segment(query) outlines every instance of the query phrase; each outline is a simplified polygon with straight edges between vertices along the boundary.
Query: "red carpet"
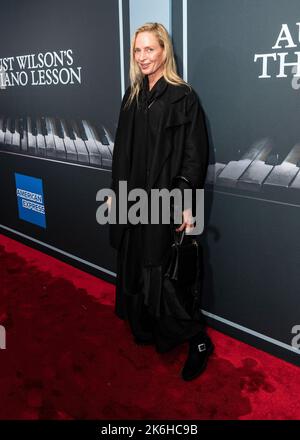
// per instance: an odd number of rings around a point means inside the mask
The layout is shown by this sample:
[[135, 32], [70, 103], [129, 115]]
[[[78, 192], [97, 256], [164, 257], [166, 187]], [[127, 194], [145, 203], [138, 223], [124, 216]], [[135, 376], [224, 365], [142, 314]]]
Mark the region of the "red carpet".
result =
[[299, 368], [213, 330], [209, 332], [216, 346], [215, 354], [211, 358], [204, 374], [194, 381], [185, 384], [178, 376], [187, 351], [186, 344], [167, 354], [158, 355], [151, 346], [136, 346], [132, 341], [127, 324], [118, 319], [113, 312], [114, 286], [0, 234], [0, 324], [4, 325], [7, 333], [7, 350], [0, 350], [0, 419], [229, 419], [300, 419], [300, 383]]

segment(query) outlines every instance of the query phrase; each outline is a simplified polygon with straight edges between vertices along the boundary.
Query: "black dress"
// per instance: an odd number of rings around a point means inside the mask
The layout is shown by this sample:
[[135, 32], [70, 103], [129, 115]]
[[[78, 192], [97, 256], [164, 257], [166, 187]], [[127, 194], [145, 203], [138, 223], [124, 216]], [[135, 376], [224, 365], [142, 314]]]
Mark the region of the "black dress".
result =
[[[115, 312], [119, 318], [128, 320], [134, 338], [141, 342], [153, 342], [158, 352], [166, 352], [200, 332], [204, 329], [204, 319], [199, 308], [193, 311], [192, 307], [191, 296], [187, 288], [179, 287], [164, 276], [168, 261], [169, 253], [167, 253], [162, 264], [157, 266], [151, 266], [146, 264], [145, 246], [143, 246], [143, 232], [145, 224], [131, 225], [125, 230], [117, 257], [117, 271]], [[139, 98], [139, 104], [135, 110], [134, 131], [134, 136], [131, 160], [131, 167], [138, 167], [139, 173], [135, 173], [135, 181], [130, 183], [130, 187], [146, 188], [147, 179], [152, 158], [152, 150], [155, 140], [155, 132], [160, 114], [159, 97], [168, 85], [163, 77], [156, 82], [153, 88], [149, 91], [148, 77], [145, 76], [142, 89]]]

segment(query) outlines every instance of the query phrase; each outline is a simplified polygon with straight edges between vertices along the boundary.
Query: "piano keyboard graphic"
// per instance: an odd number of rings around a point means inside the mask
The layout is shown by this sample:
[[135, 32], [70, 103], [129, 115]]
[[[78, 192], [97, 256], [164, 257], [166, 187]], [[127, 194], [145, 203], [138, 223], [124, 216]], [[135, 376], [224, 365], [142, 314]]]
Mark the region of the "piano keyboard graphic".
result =
[[262, 139], [252, 145], [248, 151], [242, 156], [240, 160], [234, 160], [230, 161], [226, 164], [222, 163], [217, 163], [209, 165], [206, 181], [207, 185], [213, 185], [216, 189], [221, 188], [229, 190], [240, 190], [255, 191], [257, 194], [262, 193], [271, 195], [273, 199], [275, 194], [281, 194], [285, 196], [289, 194], [293, 194], [293, 198], [300, 204], [300, 172], [300, 144], [295, 144], [285, 158], [279, 163], [279, 155], [275, 153], [272, 141], [269, 139]]
[[15, 118], [0, 117], [0, 147], [2, 151], [11, 151], [35, 156], [85, 164], [111, 169], [112, 164], [113, 142], [110, 135], [104, 127], [100, 124], [92, 124], [86, 120], [79, 121], [77, 120], [67, 121], [63, 119], [49, 117], [31, 118], [33, 117]]

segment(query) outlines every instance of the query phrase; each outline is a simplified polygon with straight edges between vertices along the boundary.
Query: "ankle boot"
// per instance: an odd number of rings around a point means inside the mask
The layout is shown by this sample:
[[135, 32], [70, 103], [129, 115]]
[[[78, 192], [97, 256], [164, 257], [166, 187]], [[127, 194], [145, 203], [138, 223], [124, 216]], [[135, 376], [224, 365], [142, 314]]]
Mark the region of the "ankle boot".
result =
[[189, 346], [188, 355], [184, 365], [181, 371], [181, 376], [183, 380], [188, 381], [194, 379], [200, 375], [205, 370], [208, 360], [209, 356], [213, 353], [214, 346], [211, 340], [208, 335], [202, 333], [192, 338], [189, 342]]

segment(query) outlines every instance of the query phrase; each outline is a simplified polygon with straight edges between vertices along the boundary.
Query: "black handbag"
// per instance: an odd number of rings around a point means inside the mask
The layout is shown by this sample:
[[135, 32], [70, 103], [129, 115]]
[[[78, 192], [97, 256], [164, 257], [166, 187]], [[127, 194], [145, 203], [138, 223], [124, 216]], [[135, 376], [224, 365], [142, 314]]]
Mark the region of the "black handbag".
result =
[[191, 236], [186, 235], [184, 230], [176, 232], [174, 228], [174, 240], [171, 246], [171, 250], [169, 259], [167, 265], [165, 276], [181, 285], [188, 286], [194, 285], [197, 290], [197, 282], [200, 276], [200, 250], [197, 241]]

